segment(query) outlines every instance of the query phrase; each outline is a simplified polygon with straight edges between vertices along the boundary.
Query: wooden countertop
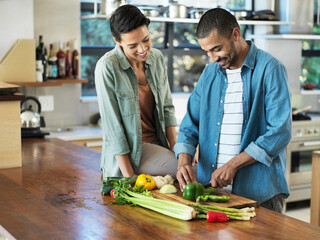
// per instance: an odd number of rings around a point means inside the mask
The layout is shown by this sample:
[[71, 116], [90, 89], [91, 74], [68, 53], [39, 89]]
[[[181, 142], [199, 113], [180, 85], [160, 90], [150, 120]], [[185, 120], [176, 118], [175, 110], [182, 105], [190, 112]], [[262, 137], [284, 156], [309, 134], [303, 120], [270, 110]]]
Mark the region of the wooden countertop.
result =
[[249, 221], [230, 221], [226, 223], [208, 223], [204, 220], [181, 221], [138, 207], [111, 205], [107, 204], [111, 197], [102, 196], [100, 192], [101, 182], [100, 184], [101, 173], [99, 168], [100, 162], [100, 153], [75, 144], [57, 139], [25, 139], [22, 143], [22, 158], [23, 164], [22, 168], [0, 169], [0, 224], [17, 239], [168, 239], [288, 239], [320, 239], [320, 228], [316, 226], [261, 208], [256, 209], [257, 216]]

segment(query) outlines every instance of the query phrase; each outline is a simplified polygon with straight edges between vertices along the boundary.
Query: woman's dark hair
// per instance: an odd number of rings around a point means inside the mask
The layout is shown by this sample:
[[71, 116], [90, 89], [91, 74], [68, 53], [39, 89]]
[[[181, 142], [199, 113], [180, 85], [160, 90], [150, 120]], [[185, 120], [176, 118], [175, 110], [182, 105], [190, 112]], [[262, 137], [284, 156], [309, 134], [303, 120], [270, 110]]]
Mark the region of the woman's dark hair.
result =
[[198, 39], [202, 39], [208, 37], [211, 32], [215, 29], [217, 30], [218, 34], [223, 36], [227, 38], [229, 38], [234, 28], [240, 28], [235, 17], [229, 12], [228, 11], [221, 8], [213, 8], [215, 9], [208, 10], [201, 18], [198, 24], [197, 28], [196, 35]]
[[121, 42], [121, 34], [124, 34], [144, 25], [148, 26], [150, 22], [150, 19], [146, 17], [145, 16], [140, 10], [140, 9], [132, 5], [123, 5], [116, 9], [115, 11], [110, 18], [110, 25], [112, 36], [119, 42]]

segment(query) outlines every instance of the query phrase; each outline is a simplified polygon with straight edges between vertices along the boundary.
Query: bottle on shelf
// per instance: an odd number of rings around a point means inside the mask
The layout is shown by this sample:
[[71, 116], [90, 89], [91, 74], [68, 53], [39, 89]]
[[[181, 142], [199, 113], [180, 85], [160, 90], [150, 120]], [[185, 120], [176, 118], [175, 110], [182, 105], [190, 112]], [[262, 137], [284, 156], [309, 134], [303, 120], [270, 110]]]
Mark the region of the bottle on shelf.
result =
[[66, 44], [65, 59], [65, 65], [66, 77], [68, 78], [72, 78], [72, 53], [70, 49], [70, 44], [69, 40]]
[[41, 35], [39, 35], [39, 42], [37, 47], [36, 48], [36, 57], [38, 61], [41, 60], [42, 62], [42, 81], [46, 81], [47, 79], [47, 50], [44, 45], [43, 36]]
[[50, 44], [48, 59], [48, 78], [53, 79], [58, 77], [58, 73], [57, 58], [54, 53], [54, 45], [52, 44]]
[[36, 53], [36, 81], [39, 82], [43, 82], [43, 68], [42, 59], [40, 54]]
[[59, 43], [59, 49], [57, 53], [57, 57], [58, 73], [58, 78], [65, 78], [66, 74], [65, 69], [65, 52], [63, 50], [63, 45], [61, 41]]
[[77, 39], [74, 39], [73, 41], [73, 45], [72, 49], [73, 47], [72, 56], [72, 74], [74, 78], [79, 78], [79, 53], [77, 49], [78, 48], [78, 44]]

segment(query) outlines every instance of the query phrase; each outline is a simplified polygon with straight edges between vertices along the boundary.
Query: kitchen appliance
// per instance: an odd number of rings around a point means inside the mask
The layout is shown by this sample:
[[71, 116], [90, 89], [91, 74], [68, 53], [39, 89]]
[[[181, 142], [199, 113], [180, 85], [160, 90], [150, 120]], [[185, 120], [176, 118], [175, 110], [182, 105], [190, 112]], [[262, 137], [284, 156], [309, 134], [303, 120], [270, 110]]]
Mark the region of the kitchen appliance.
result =
[[171, 18], [187, 18], [188, 16], [188, 8], [184, 5], [174, 2], [168, 6], [168, 17]]
[[190, 18], [195, 19], [200, 19], [202, 16], [207, 10], [208, 9], [202, 9], [196, 8], [198, 9], [193, 9], [189, 12]]
[[320, 149], [320, 115], [316, 114], [312, 114], [308, 113], [311, 119], [310, 120], [292, 121], [292, 138], [290, 142], [287, 147], [287, 166], [286, 177], [290, 191], [290, 195], [288, 199], [286, 199], [285, 203], [311, 199], [311, 181], [312, 159], [312, 152]]
[[[45, 123], [44, 119], [41, 115], [40, 117], [41, 109], [41, 105], [37, 98], [29, 96], [24, 99], [25, 100], [21, 102], [21, 112], [20, 116], [21, 124], [21, 137], [24, 138], [41, 138], [50, 133], [43, 132], [41, 131], [40, 127], [45, 127]], [[36, 103], [37, 107], [37, 111], [33, 111], [32, 105], [28, 105], [27, 108], [22, 108], [28, 103], [32, 102]]]
[[100, 10], [101, 14], [106, 14], [106, 17], [109, 18], [110, 18], [113, 12], [119, 7], [123, 5], [129, 4], [127, 0], [103, 0], [101, 1]]
[[158, 17], [160, 14], [160, 9], [155, 7], [141, 6], [142, 7], [138, 7], [141, 11], [146, 17]]

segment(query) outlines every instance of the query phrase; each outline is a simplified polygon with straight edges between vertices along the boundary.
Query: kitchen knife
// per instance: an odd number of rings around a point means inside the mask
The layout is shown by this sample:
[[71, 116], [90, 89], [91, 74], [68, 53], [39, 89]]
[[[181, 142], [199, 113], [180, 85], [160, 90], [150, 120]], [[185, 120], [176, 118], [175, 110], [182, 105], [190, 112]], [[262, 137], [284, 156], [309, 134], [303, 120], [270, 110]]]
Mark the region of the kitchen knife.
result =
[[207, 184], [203, 185], [203, 186], [205, 189], [213, 186], [211, 184], [210, 182]]

